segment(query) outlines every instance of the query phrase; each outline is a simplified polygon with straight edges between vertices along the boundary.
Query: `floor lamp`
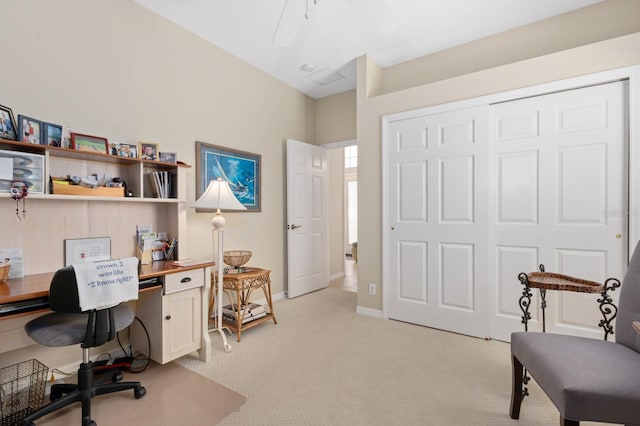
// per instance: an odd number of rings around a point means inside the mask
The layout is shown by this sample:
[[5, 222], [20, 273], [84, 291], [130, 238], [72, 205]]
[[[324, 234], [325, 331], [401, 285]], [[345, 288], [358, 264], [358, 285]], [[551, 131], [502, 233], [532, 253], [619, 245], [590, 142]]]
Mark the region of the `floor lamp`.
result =
[[[215, 234], [218, 233], [218, 246], [216, 266], [217, 266], [217, 283], [216, 310], [217, 318], [215, 331], [219, 332], [223, 340], [224, 348], [226, 352], [231, 352], [231, 347], [227, 341], [222, 325], [223, 287], [223, 239], [225, 220], [221, 212], [222, 209], [227, 210], [246, 210], [246, 208], [234, 195], [229, 185], [228, 181], [219, 178], [216, 180], [211, 180], [205, 191], [198, 199], [193, 206], [197, 209], [216, 209], [216, 213], [212, 220], [213, 238], [215, 240]], [[214, 242], [214, 254], [215, 252], [215, 241]]]

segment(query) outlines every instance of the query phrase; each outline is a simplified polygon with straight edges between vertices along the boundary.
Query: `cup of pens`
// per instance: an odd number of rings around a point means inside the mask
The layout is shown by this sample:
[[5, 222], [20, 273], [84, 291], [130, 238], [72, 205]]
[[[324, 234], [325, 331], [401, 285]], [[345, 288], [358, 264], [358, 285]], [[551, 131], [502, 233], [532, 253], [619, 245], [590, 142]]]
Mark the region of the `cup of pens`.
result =
[[175, 237], [170, 241], [165, 242], [165, 245], [163, 249], [164, 253], [164, 259], [167, 260], [174, 260], [177, 258], [176, 253], [177, 240]]

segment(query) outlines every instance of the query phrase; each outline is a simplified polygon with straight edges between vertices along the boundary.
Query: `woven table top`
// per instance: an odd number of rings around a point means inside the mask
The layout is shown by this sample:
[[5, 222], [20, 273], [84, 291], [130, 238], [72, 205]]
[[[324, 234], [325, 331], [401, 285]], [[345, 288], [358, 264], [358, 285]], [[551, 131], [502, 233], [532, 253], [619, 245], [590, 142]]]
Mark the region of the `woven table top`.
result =
[[569, 291], [587, 293], [600, 293], [603, 289], [603, 285], [599, 283], [555, 273], [543, 272], [531, 272], [528, 276], [529, 287], [534, 288], [563, 291]]

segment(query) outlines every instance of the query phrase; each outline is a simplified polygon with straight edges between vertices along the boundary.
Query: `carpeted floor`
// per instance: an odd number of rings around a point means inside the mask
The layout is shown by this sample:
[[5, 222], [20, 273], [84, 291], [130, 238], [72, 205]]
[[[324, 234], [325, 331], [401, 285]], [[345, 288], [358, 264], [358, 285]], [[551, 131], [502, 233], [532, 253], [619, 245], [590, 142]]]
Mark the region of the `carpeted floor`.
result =
[[[204, 364], [194, 356], [183, 357], [176, 362], [247, 396], [247, 402], [222, 420], [219, 425], [410, 425], [537, 426], [558, 424], [558, 411], [534, 382], [529, 385], [530, 395], [523, 403], [520, 420], [511, 420], [508, 415], [511, 383], [511, 369], [509, 345], [503, 342], [484, 340], [394, 321], [378, 319], [356, 314], [356, 294], [333, 288], [329, 288], [296, 298], [276, 301], [274, 307], [278, 325], [268, 322], [244, 332], [240, 344], [233, 335], [229, 340], [234, 349], [225, 354], [218, 334], [211, 333], [213, 350], [211, 363]], [[596, 424], [584, 421], [583, 426]]]
[[[162, 365], [152, 363], [147, 370], [139, 374], [126, 373], [123, 380], [140, 381], [147, 390], [147, 394], [136, 401], [132, 391], [119, 392], [95, 397], [92, 406], [92, 419], [100, 426], [119, 425], [189, 426], [194, 425], [214, 425], [227, 415], [237, 409], [246, 401], [245, 397], [181, 366], [174, 363]], [[64, 426], [81, 424], [81, 412], [80, 403], [71, 406], [48, 415], [35, 423], [50, 426]]]

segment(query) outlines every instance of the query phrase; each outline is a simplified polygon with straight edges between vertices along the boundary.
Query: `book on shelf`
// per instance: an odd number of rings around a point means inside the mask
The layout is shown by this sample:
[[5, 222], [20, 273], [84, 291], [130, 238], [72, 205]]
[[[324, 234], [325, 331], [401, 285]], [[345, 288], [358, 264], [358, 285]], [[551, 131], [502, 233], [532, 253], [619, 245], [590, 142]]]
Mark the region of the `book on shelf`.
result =
[[244, 310], [245, 316], [250, 315], [255, 315], [263, 313], [266, 313], [266, 306], [255, 303], [249, 303], [244, 305], [240, 305], [240, 310], [237, 304], [223, 306], [222, 310], [224, 314], [234, 315], [237, 313], [235, 312], [242, 313]]
[[157, 198], [176, 198], [176, 189], [174, 183], [175, 177], [175, 173], [170, 172], [166, 171], [155, 171], [148, 174], [152, 195]]
[[[265, 317], [268, 313], [265, 311], [258, 314], [254, 314], [246, 313], [242, 319], [242, 324], [243, 324]], [[223, 320], [228, 322], [231, 323], [236, 324], [236, 318], [234, 314], [230, 314], [226, 313], [223, 312]]]

